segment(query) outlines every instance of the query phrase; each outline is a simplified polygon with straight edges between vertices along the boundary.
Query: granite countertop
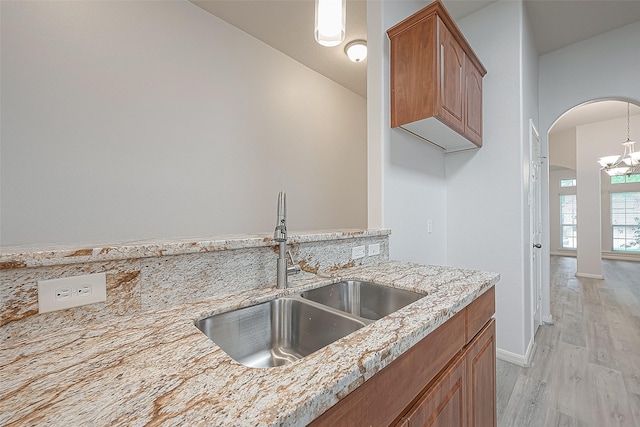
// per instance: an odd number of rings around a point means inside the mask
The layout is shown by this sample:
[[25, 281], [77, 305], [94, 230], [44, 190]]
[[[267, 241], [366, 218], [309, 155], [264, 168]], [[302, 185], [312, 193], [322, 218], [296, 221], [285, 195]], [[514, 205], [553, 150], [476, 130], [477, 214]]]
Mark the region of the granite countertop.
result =
[[[499, 281], [499, 274], [391, 261], [384, 261], [335, 271], [299, 281], [294, 288], [249, 291], [235, 296], [216, 297], [163, 310], [88, 324], [85, 330], [66, 328], [44, 336], [36, 330], [25, 333], [21, 341], [0, 347], [0, 425], [212, 425], [301, 426], [310, 422], [482, 294]], [[249, 368], [235, 362], [193, 325], [196, 318], [253, 304], [334, 282], [340, 278], [365, 280], [426, 293], [427, 297], [365, 327], [299, 361], [275, 368]]]
[[[5, 246], [0, 248], [0, 270], [77, 263], [142, 258], [158, 256], [174, 255], [272, 246], [277, 244], [272, 238], [272, 233], [251, 235], [227, 235], [216, 237], [212, 237], [173, 239], [154, 239], [122, 242], [118, 244], [109, 244], [98, 242], [87, 242], [79, 248], [77, 243], [66, 244]], [[304, 232], [288, 231], [289, 235], [287, 239], [288, 244], [315, 242], [326, 240], [337, 240], [361, 237], [387, 236], [392, 232], [387, 229], [374, 229], [370, 230], [352, 229], [342, 229], [340, 230], [323, 230]]]

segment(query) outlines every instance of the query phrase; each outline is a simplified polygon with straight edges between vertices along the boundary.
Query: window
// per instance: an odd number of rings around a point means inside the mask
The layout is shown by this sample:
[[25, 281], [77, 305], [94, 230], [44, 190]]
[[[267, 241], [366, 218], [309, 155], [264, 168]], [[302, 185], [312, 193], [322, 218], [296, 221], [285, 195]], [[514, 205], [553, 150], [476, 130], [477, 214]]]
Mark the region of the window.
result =
[[575, 194], [569, 195], [560, 195], [561, 217], [561, 233], [562, 249], [577, 249], [577, 198]]
[[640, 174], [629, 174], [631, 175], [611, 176], [611, 184], [630, 183], [636, 183], [640, 182]]
[[576, 179], [561, 179], [560, 182], [560, 187], [575, 187], [576, 185]]
[[612, 234], [613, 240], [612, 249], [616, 251], [640, 252], [640, 192], [611, 193], [611, 216]]

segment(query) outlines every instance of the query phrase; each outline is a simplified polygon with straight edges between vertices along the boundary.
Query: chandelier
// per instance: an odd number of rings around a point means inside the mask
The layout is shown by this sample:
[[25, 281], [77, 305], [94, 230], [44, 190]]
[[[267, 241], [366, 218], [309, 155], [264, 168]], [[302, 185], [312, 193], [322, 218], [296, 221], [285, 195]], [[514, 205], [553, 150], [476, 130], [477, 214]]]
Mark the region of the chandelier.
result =
[[620, 156], [616, 155], [601, 157], [598, 161], [601, 166], [601, 170], [606, 172], [609, 176], [627, 175], [640, 173], [640, 152], [636, 151], [634, 146], [636, 141], [630, 141], [630, 122], [629, 103], [627, 103], [627, 140], [622, 143], [624, 150], [623, 154]]

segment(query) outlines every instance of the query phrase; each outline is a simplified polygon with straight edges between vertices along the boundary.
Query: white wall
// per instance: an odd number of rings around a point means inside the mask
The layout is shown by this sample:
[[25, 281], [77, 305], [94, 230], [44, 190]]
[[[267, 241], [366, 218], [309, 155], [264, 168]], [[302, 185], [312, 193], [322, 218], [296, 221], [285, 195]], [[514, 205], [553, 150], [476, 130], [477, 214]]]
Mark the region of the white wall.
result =
[[[425, 6], [428, 2], [386, 2], [368, 2], [368, 44], [370, 49], [368, 70], [369, 134], [369, 171], [378, 170], [377, 179], [369, 182], [369, 191], [379, 195], [377, 204], [370, 204], [370, 217], [380, 218], [385, 228], [391, 228], [390, 245], [390, 258], [429, 264], [446, 264], [446, 191], [444, 155], [441, 150], [401, 130], [389, 128], [389, 43], [386, 30]], [[430, 218], [433, 224], [432, 233], [428, 233], [427, 224]]]
[[565, 129], [567, 130], [549, 133], [549, 161], [550, 165], [560, 166], [566, 168], [571, 169], [575, 171], [576, 167], [576, 128]]
[[367, 196], [368, 227], [381, 229], [384, 225], [384, 167], [386, 154], [384, 150], [387, 145], [389, 122], [389, 112], [387, 106], [384, 102], [389, 82], [387, 71], [389, 67], [388, 44], [385, 28], [384, 13], [384, 3], [380, 1], [367, 1], [367, 45], [368, 49], [367, 62]]
[[[584, 155], [579, 167], [591, 167], [601, 155], [622, 154], [623, 148], [621, 142], [626, 140], [626, 117], [596, 122], [549, 134], [550, 165], [562, 166], [570, 164], [576, 165], [576, 142], [579, 134], [578, 148], [585, 146], [593, 146], [591, 156]], [[589, 191], [600, 198], [600, 203], [586, 203], [581, 206], [583, 210], [578, 210], [578, 219], [599, 216], [601, 221], [601, 248], [595, 247], [595, 251], [601, 251], [604, 257], [612, 257], [612, 232], [610, 222], [610, 193], [615, 192], [640, 191], [640, 183], [612, 184], [608, 176], [600, 172], [600, 185]], [[559, 194], [577, 194], [575, 187], [559, 187], [560, 179], [576, 179], [576, 170], [566, 169], [556, 169], [550, 171], [549, 205], [550, 209], [550, 249], [552, 253], [576, 255], [576, 251], [561, 250], [560, 211]], [[630, 117], [630, 131], [631, 140], [640, 140], [640, 115]], [[588, 238], [584, 241], [580, 239], [580, 245], [597, 245]], [[624, 259], [638, 257], [638, 254], [623, 254]], [[592, 234], [591, 229], [587, 229], [586, 234]], [[585, 184], [578, 180], [578, 187]], [[598, 213], [598, 205], [602, 209]]]
[[522, 149], [521, 153], [522, 177], [522, 193], [521, 197], [522, 209], [522, 239], [521, 243], [523, 252], [523, 287], [524, 305], [523, 318], [525, 334], [525, 355], [529, 358], [533, 356], [534, 340], [534, 335], [538, 325], [534, 325], [534, 314], [536, 307], [536, 302], [534, 298], [534, 288], [532, 267], [533, 259], [533, 234], [535, 226], [531, 221], [533, 213], [530, 201], [533, 197], [531, 182], [531, 165], [534, 160], [546, 165], [544, 155], [537, 159], [532, 159], [532, 132], [530, 121], [538, 132], [539, 130], [539, 91], [538, 54], [533, 36], [533, 32], [526, 8], [523, 7], [521, 14], [522, 29], [521, 36], [521, 66], [522, 106], [521, 111]]
[[[577, 194], [577, 187], [560, 187], [560, 180], [565, 179], [576, 179], [576, 171], [571, 169], [556, 169], [549, 172], [549, 211], [550, 225], [549, 229], [550, 237], [550, 254], [576, 255], [576, 250], [562, 249], [560, 221], [561, 217], [560, 212], [560, 195], [573, 194]], [[555, 145], [555, 140], [551, 146]], [[551, 161], [554, 158], [550, 157]]]
[[577, 165], [576, 178], [580, 184], [577, 188], [577, 204], [576, 208], [578, 213], [577, 226], [578, 243], [577, 248], [577, 267], [576, 276], [591, 278], [603, 278], [601, 258], [601, 249], [602, 245], [601, 234], [601, 206], [600, 183], [601, 175], [600, 166], [597, 162], [598, 158], [604, 157], [606, 150], [601, 154], [600, 139], [594, 139], [589, 134], [589, 129], [593, 130], [592, 126], [587, 125], [576, 127], [576, 161]]
[[[555, 121], [568, 110], [587, 101], [610, 98], [629, 99], [640, 105], [640, 86], [638, 82], [638, 69], [640, 69], [640, 59], [637, 48], [640, 44], [640, 21], [541, 56], [540, 61], [540, 127], [541, 141], [544, 152], [548, 146], [547, 134]], [[548, 284], [550, 279], [549, 264], [545, 264], [543, 274], [543, 313], [550, 313], [550, 297]], [[545, 234], [549, 232], [549, 207], [547, 199], [543, 207], [545, 227]], [[544, 260], [549, 254], [549, 245], [543, 245]], [[545, 235], [545, 241], [549, 243], [549, 237]]]
[[[532, 335], [524, 329], [531, 327], [523, 317], [530, 314], [530, 298], [525, 294], [528, 284], [528, 261], [523, 248], [530, 244], [528, 237], [527, 175], [529, 118], [537, 119], [537, 57], [525, 21], [522, 4], [518, 2], [497, 2], [457, 23], [489, 72], [483, 82], [484, 146], [479, 150], [445, 155], [428, 144], [401, 131], [389, 129], [389, 43], [384, 31], [429, 3], [384, 1], [381, 7], [378, 2], [368, 2], [368, 42], [370, 47], [368, 72], [369, 146], [375, 153], [369, 153], [369, 170], [375, 169], [377, 180], [369, 182], [369, 192], [381, 194], [376, 204], [370, 195], [369, 217], [383, 218], [384, 226], [393, 229], [391, 240], [391, 258], [500, 272], [502, 278], [497, 290], [498, 347], [514, 361], [523, 362]], [[427, 219], [433, 220], [433, 234], [426, 233]], [[373, 130], [381, 135], [381, 143], [372, 140]], [[380, 118], [383, 122], [382, 128], [372, 117]]]
[[[611, 184], [610, 178], [603, 174], [601, 180], [602, 186], [601, 190], [602, 246], [603, 258], [616, 258], [640, 260], [640, 254], [636, 253], [628, 253], [612, 252], [612, 239], [611, 216], [610, 206], [612, 192], [640, 192], [640, 183]], [[621, 119], [609, 120], [597, 123], [599, 129], [591, 134], [590, 129], [586, 129], [586, 133], [592, 138], [598, 138], [603, 147], [599, 151], [609, 153], [606, 155], [622, 153], [622, 147], [621, 142], [626, 140], [626, 117]], [[640, 141], [640, 115], [630, 116], [630, 139], [636, 141]], [[636, 144], [636, 150], [640, 149], [638, 142]]]
[[157, 237], [209, 236], [215, 234], [270, 232], [275, 225], [276, 195], [282, 189], [288, 192], [290, 230], [366, 227], [366, 100], [188, 2], [1, 2], [2, 36], [1, 69], [1, 245], [56, 242], [117, 241]]
[[528, 265], [528, 220], [529, 210], [526, 206], [528, 186], [528, 144], [529, 118], [535, 118], [535, 98], [531, 93], [536, 85], [528, 81], [536, 78], [536, 62], [531, 57], [529, 37], [524, 26], [524, 12], [521, 2], [495, 2], [458, 23], [488, 71], [483, 83], [484, 142], [481, 150], [447, 156], [447, 191], [448, 237], [447, 260], [450, 265], [496, 271], [501, 274], [501, 280], [496, 289], [497, 344], [502, 354], [510, 355], [524, 363], [525, 354], [531, 341], [530, 324], [526, 317], [530, 315], [530, 301]]
[[548, 210], [547, 214], [549, 217], [549, 250], [550, 254], [563, 254], [576, 255], [576, 250], [562, 249], [560, 221], [560, 194], [577, 194], [577, 187], [561, 188], [559, 185], [561, 179], [576, 179], [576, 127], [561, 131], [553, 132], [548, 135], [548, 157], [550, 166], [548, 184]]
[[[598, 158], [613, 154], [622, 154], [622, 146], [621, 142], [626, 140], [627, 117], [587, 124], [577, 127], [578, 160], [578, 179], [582, 170], [592, 171], [595, 167], [601, 185], [595, 188], [586, 188], [589, 196], [586, 200], [581, 200], [588, 182], [578, 181], [578, 268], [577, 275], [583, 273], [587, 267], [580, 269], [581, 246], [585, 246], [594, 259], [596, 252], [600, 257], [602, 252], [610, 252], [612, 248], [610, 201], [610, 192], [615, 191], [640, 191], [640, 184], [611, 184], [609, 177], [599, 171]], [[632, 116], [630, 120], [630, 136], [632, 140], [638, 140], [640, 136], [640, 116]], [[600, 218], [601, 222], [592, 225], [600, 231], [601, 239], [600, 243], [592, 239], [595, 234], [592, 228], [580, 228], [580, 223], [592, 221], [595, 217]], [[597, 197], [597, 203], [592, 202]]]

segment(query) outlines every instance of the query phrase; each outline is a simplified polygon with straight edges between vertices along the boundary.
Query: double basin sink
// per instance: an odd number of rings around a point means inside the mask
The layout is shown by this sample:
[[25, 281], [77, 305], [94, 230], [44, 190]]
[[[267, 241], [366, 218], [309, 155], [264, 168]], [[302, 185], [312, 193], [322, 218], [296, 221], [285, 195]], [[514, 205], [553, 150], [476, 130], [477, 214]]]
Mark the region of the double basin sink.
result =
[[295, 295], [277, 298], [268, 302], [207, 317], [196, 321], [196, 326], [235, 361], [249, 367], [270, 367], [281, 366], [304, 357], [397, 310], [416, 301], [425, 296], [419, 293], [361, 281], [347, 280], [310, 290]]

